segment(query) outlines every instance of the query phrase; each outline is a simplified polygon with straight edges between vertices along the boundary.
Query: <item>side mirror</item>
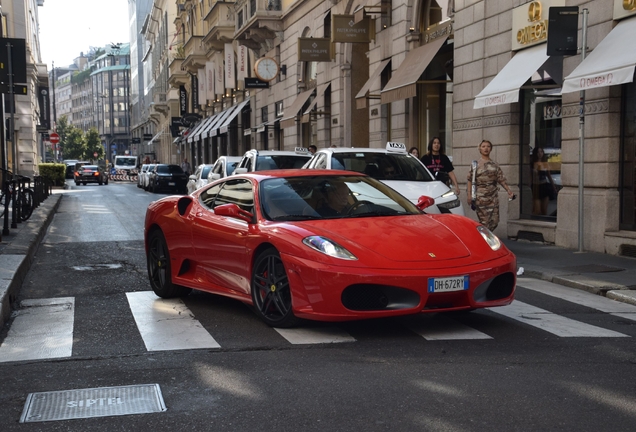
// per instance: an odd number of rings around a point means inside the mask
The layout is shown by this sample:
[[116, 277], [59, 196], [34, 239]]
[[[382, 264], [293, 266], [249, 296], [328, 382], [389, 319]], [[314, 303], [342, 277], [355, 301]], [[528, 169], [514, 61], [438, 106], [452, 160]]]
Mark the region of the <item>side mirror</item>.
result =
[[423, 195], [419, 197], [418, 202], [415, 206], [422, 211], [427, 208], [435, 204], [435, 203], [434, 199], [428, 196]]
[[242, 168], [236, 168], [234, 172], [234, 174], [243, 174], [248, 172], [246, 168], [240, 167]]
[[220, 174], [218, 173], [210, 173], [208, 177], [208, 181], [211, 182], [220, 179]]
[[236, 204], [229, 203], [218, 206], [214, 208], [214, 212], [216, 215], [225, 216], [236, 218], [250, 223], [253, 221], [253, 214], [244, 210], [240, 209]]
[[190, 175], [189, 178], [189, 180], [196, 181], [196, 176], [194, 175]]

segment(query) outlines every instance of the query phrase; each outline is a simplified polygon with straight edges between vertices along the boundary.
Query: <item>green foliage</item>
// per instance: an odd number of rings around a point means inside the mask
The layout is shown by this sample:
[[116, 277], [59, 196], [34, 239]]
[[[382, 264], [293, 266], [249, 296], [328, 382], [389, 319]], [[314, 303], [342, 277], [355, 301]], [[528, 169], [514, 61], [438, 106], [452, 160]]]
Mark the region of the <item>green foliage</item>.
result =
[[64, 185], [65, 181], [66, 165], [64, 164], [48, 163], [40, 163], [38, 167], [39, 172], [42, 177], [51, 181], [53, 185], [60, 186]]
[[72, 157], [67, 156], [66, 151], [66, 143], [69, 130], [72, 126], [68, 122], [66, 115], [63, 115], [58, 118], [56, 125], [56, 131], [60, 137], [60, 141], [59, 145], [61, 150], [64, 157], [69, 159]]
[[63, 149], [64, 159], [84, 159], [86, 154], [87, 147], [86, 146], [86, 141], [82, 130], [74, 126], [70, 126], [68, 131], [66, 135], [66, 141], [65, 145]]
[[[84, 159], [89, 160], [103, 159], [105, 155], [105, 151], [100, 138], [99, 133], [96, 128], [92, 127], [88, 131], [85, 135], [86, 149], [86, 153]], [[93, 156], [97, 152], [97, 157]]]
[[79, 84], [84, 82], [89, 79], [92, 72], [93, 72], [93, 68], [88, 68], [83, 71], [79, 72], [75, 72], [73, 76], [71, 78], [71, 82], [75, 84]]

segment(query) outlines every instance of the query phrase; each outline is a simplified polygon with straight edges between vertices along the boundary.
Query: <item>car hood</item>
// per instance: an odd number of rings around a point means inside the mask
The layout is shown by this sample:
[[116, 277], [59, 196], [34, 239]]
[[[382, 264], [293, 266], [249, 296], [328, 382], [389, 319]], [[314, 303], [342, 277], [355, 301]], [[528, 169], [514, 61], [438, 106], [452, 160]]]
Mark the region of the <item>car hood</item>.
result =
[[439, 181], [431, 181], [427, 182], [417, 181], [393, 180], [381, 180], [383, 183], [397, 191], [412, 202], [416, 204], [420, 196], [425, 195], [434, 198], [437, 202], [441, 201], [439, 199], [442, 195], [450, 190], [445, 184]]
[[[391, 267], [389, 263], [440, 262], [444, 260], [453, 260], [469, 257], [472, 253], [459, 236], [444, 224], [426, 214], [395, 217], [378, 217], [322, 220], [303, 223], [276, 224], [279, 231], [286, 226], [302, 238], [311, 235], [324, 236], [346, 248], [356, 256], [375, 257], [376, 265]], [[465, 226], [460, 229], [461, 235], [474, 239], [479, 235], [473, 226]], [[461, 225], [466, 225], [461, 221], [457, 221]], [[485, 247], [485, 242], [479, 238]]]

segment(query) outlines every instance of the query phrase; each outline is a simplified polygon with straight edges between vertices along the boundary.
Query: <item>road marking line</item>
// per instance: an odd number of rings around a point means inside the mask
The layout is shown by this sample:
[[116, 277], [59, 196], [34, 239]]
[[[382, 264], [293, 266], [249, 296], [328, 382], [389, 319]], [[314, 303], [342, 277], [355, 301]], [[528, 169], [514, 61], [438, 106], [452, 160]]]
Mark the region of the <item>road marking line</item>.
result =
[[491, 311], [551, 333], [561, 337], [630, 337], [624, 334], [598, 327], [564, 317], [519, 301], [515, 300], [511, 305], [487, 309]]
[[614, 300], [585, 291], [566, 287], [549, 282], [535, 279], [525, 278], [518, 278], [517, 284], [522, 287], [528, 289], [584, 306], [590, 308], [616, 316], [631, 320], [636, 321], [636, 306]]
[[65, 297], [64, 298], [25, 300], [21, 302], [21, 309], [13, 313], [15, 318], [4, 341], [0, 347], [0, 362], [18, 361], [68, 357], [72, 355], [74, 317], [74, 297]]
[[312, 327], [285, 329], [281, 328], [274, 328], [277, 332], [292, 344], [317, 344], [354, 342], [357, 340], [339, 328], [334, 326], [326, 326], [324, 327]]
[[220, 348], [220, 346], [214, 339], [203, 327], [180, 299], [160, 299], [151, 291], [126, 293], [131, 310], [138, 328], [148, 351], [158, 351], [205, 348]]
[[465, 325], [449, 317], [437, 313], [435, 316], [420, 317], [416, 320], [409, 321], [406, 325], [409, 329], [427, 340], [467, 340], [492, 339], [492, 337], [473, 328]]

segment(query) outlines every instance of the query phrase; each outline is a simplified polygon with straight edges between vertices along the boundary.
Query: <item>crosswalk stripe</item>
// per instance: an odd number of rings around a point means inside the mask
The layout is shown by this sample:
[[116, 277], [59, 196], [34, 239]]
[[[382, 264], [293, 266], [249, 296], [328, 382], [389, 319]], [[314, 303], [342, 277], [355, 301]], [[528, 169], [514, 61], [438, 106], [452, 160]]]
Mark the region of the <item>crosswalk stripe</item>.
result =
[[316, 344], [339, 343], [354, 342], [357, 340], [339, 328], [334, 326], [326, 326], [324, 327], [316, 327], [294, 328], [287, 329], [283, 328], [274, 328], [277, 332], [292, 344]]
[[524, 278], [518, 278], [517, 284], [522, 287], [528, 289], [561, 299], [616, 316], [631, 320], [636, 321], [636, 306], [614, 300], [585, 291], [569, 288], [549, 282], [534, 279]]
[[144, 291], [140, 292], [130, 292], [126, 293], [132, 313], [145, 345], [148, 351], [157, 351], [204, 348], [219, 348], [220, 346], [204, 328], [180, 299], [160, 299], [151, 291]]
[[63, 298], [25, 300], [21, 302], [21, 309], [13, 313], [15, 318], [4, 341], [0, 347], [0, 362], [19, 361], [68, 357], [72, 355], [74, 316], [74, 297], [65, 297]]
[[488, 309], [491, 311], [540, 329], [561, 337], [629, 337], [628, 335], [605, 329], [574, 320], [555, 314], [543, 309], [515, 300], [511, 305]]
[[435, 316], [420, 317], [417, 321], [413, 320], [406, 325], [410, 330], [418, 334], [427, 340], [469, 340], [492, 339], [492, 337], [473, 328], [465, 325], [449, 317], [437, 313]]

